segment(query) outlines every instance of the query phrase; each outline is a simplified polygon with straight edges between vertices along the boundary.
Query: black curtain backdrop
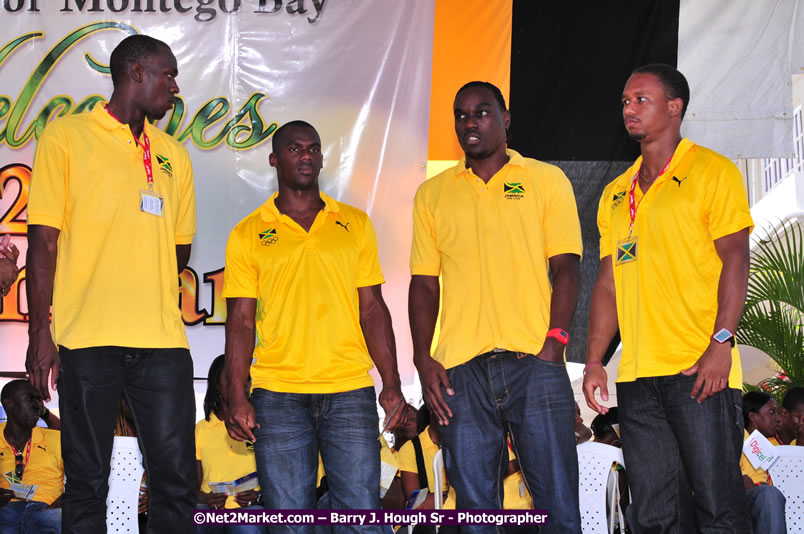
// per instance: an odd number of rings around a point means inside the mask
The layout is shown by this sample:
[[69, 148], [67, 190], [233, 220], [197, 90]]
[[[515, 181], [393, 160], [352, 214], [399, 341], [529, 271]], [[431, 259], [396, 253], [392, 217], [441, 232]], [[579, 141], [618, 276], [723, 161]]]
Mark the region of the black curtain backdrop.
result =
[[[612, 2], [567, 2], [556, 0], [513, 0], [510, 108], [512, 117], [510, 146], [525, 156], [547, 161], [561, 167], [573, 184], [583, 234], [584, 256], [581, 266], [581, 290], [567, 352], [568, 361], [581, 362], [585, 360], [591, 293], [599, 267], [599, 236], [596, 223], [598, 201], [605, 185], [625, 171], [639, 154], [639, 145], [628, 138], [623, 126], [620, 99], [624, 85], [631, 71], [639, 66], [657, 62], [677, 65], [677, 49], [679, 0], [632, 0]], [[609, 350], [609, 357], [616, 347], [616, 342]]]

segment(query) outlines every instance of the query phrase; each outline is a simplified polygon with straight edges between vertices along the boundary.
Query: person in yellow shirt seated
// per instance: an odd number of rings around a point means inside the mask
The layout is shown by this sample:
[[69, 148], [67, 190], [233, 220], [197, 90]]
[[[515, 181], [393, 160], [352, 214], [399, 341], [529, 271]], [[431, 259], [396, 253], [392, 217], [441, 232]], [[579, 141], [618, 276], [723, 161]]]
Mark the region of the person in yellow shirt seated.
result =
[[[205, 418], [196, 424], [195, 432], [199, 487], [198, 494], [199, 508], [225, 509], [242, 508], [256, 509], [261, 508], [262, 500], [259, 485], [251, 489], [247, 489], [231, 494], [213, 491], [212, 485], [238, 480], [249, 475], [256, 477], [256, 465], [253, 444], [232, 439], [227, 432], [224, 422], [227, 405], [221, 391], [223, 378], [224, 356], [220, 355], [212, 361], [208, 375], [208, 387], [204, 402]], [[256, 525], [200, 525], [197, 532], [205, 534], [263, 534], [267, 531], [264, 526]]]
[[791, 445], [804, 445], [804, 387], [799, 386], [789, 389], [783, 399], [781, 413], [781, 425], [777, 437], [780, 444]]
[[[743, 452], [740, 460], [740, 464], [749, 507], [755, 532], [765, 534], [785, 534], [787, 531], [785, 519], [785, 498], [779, 490], [773, 486], [770, 475], [764, 469], [755, 469]], [[745, 427], [745, 440], [756, 429], [774, 445], [779, 445], [776, 435], [779, 431], [781, 420], [776, 400], [765, 392], [748, 392], [743, 397], [743, 412]]]
[[61, 502], [63, 491], [64, 472], [61, 454], [60, 432], [35, 426], [40, 415], [40, 396], [27, 380], [14, 380], [3, 387], [0, 397], [8, 418], [5, 423], [0, 424], [0, 501], [0, 532], [61, 532]]

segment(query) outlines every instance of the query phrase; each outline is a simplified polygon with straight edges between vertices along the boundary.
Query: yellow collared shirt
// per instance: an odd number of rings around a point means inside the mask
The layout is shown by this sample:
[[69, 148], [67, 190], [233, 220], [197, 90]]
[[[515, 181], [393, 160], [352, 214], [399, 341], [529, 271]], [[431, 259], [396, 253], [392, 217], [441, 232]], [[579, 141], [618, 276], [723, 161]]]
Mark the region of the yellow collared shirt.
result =
[[175, 245], [191, 243], [196, 227], [195, 201], [192, 170], [188, 152], [176, 140], [146, 121], [144, 129], [150, 139], [154, 191], [164, 198], [164, 216], [156, 216], [139, 210], [140, 191], [147, 188], [142, 142], [136, 143], [130, 130], [115, 119], [99, 104], [92, 111], [60, 118], [48, 126], [39, 140], [34, 159], [28, 210], [28, 224], [49, 226], [60, 230], [54, 287], [52, 328], [55, 343], [73, 349], [95, 346], [120, 346], [154, 348], [189, 347], [178, 305], [179, 291]]
[[410, 264], [412, 275], [442, 276], [441, 333], [433, 356], [447, 368], [462, 364], [480, 354], [499, 348], [535, 354], [541, 349], [549, 324], [551, 287], [548, 276], [550, 257], [566, 253], [582, 255], [581, 230], [571, 183], [558, 167], [524, 157], [509, 149], [509, 162], [486, 184], [465, 166], [465, 160], [419, 186], [414, 203], [414, 234]]
[[367, 350], [360, 323], [357, 288], [384, 283], [379, 263], [375, 231], [368, 216], [360, 210], [339, 202], [321, 193], [325, 206], [318, 214], [308, 234], [290, 217], [279, 213], [274, 201], [277, 194], [238, 224], [231, 233], [227, 245], [223, 297], [228, 298], [256, 298], [258, 302], [257, 317], [257, 340], [254, 356], [256, 360], [251, 369], [252, 387], [281, 392], [310, 393], [334, 393], [372, 386], [373, 381], [368, 372], [373, 366]]
[[[64, 472], [61, 451], [60, 431], [35, 427], [32, 431], [30, 456], [23, 472], [22, 483], [28, 485], [39, 485], [33, 498], [34, 501], [51, 504], [64, 492]], [[10, 480], [14, 473], [16, 465], [14, 452], [6, 440], [4, 432], [7, 422], [0, 424], [0, 488], [10, 489]], [[26, 454], [25, 448], [22, 452], [24, 460]]]
[[[753, 226], [742, 176], [734, 164], [727, 158], [682, 138], [665, 173], [657, 179], [644, 196], [637, 185], [635, 192], [635, 202], [638, 206], [632, 234], [637, 240], [637, 260], [625, 263], [616, 262], [618, 243], [627, 239], [630, 220], [629, 203], [629, 187], [642, 162], [641, 156], [634, 165], [605, 188], [599, 204], [600, 257], [612, 256], [616, 293], [618, 319], [623, 347], [617, 382], [626, 382], [646, 377], [675, 375], [694, 364], [709, 344], [717, 312], [717, 293], [722, 265], [714, 245], [714, 240]], [[738, 349], [732, 348], [732, 364], [729, 387], [741, 389], [742, 375]]]

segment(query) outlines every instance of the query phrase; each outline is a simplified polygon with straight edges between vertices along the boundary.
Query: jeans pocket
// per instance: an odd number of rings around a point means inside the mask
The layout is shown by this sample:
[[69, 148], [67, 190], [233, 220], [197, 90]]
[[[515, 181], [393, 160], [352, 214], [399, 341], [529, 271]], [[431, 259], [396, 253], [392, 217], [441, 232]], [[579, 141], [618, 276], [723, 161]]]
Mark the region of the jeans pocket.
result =
[[547, 360], [540, 358], [536, 355], [528, 355], [533, 357], [531, 358], [522, 358], [525, 359], [532, 359], [542, 363], [549, 366], [559, 368], [565, 368], [567, 363], [563, 360], [559, 361], [553, 361]]

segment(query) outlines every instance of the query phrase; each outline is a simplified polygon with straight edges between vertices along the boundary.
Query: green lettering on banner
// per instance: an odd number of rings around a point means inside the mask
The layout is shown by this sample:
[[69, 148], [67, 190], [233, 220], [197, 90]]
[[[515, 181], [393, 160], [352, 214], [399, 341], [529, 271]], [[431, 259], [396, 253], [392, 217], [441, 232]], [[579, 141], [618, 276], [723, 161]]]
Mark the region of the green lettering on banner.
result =
[[[53, 47], [36, 67], [15, 101], [4, 95], [0, 95], [0, 119], [7, 117], [5, 126], [0, 132], [0, 144], [4, 141], [11, 148], [20, 148], [33, 138], [38, 139], [49, 120], [56, 117], [88, 111], [106, 98], [99, 95], [89, 95], [76, 105], [70, 96], [60, 95], [53, 97], [45, 104], [32, 122], [24, 130], [22, 124], [33, 100], [56, 63], [74, 46], [86, 36], [102, 30], [117, 29], [131, 35], [138, 33], [133, 27], [120, 22], [106, 21], [86, 25], [74, 31]], [[263, 93], [254, 92], [231, 119], [225, 122], [220, 130], [208, 140], [204, 138], [206, 131], [224, 120], [231, 107], [230, 101], [224, 97], [211, 98], [196, 112], [188, 126], [179, 134], [186, 110], [185, 101], [178, 96], [164, 129], [170, 135], [176, 136], [180, 142], [190, 139], [194, 145], [202, 149], [212, 149], [225, 141], [226, 145], [235, 150], [246, 150], [254, 147], [265, 141], [279, 127], [276, 122], [265, 123], [258, 110], [259, 103], [268, 96]], [[0, 48], [0, 69], [8, 57], [25, 42], [44, 37], [43, 32], [32, 32], [16, 38]], [[109, 75], [109, 67], [95, 60], [88, 54], [84, 54], [87, 64], [95, 71], [105, 75]]]

